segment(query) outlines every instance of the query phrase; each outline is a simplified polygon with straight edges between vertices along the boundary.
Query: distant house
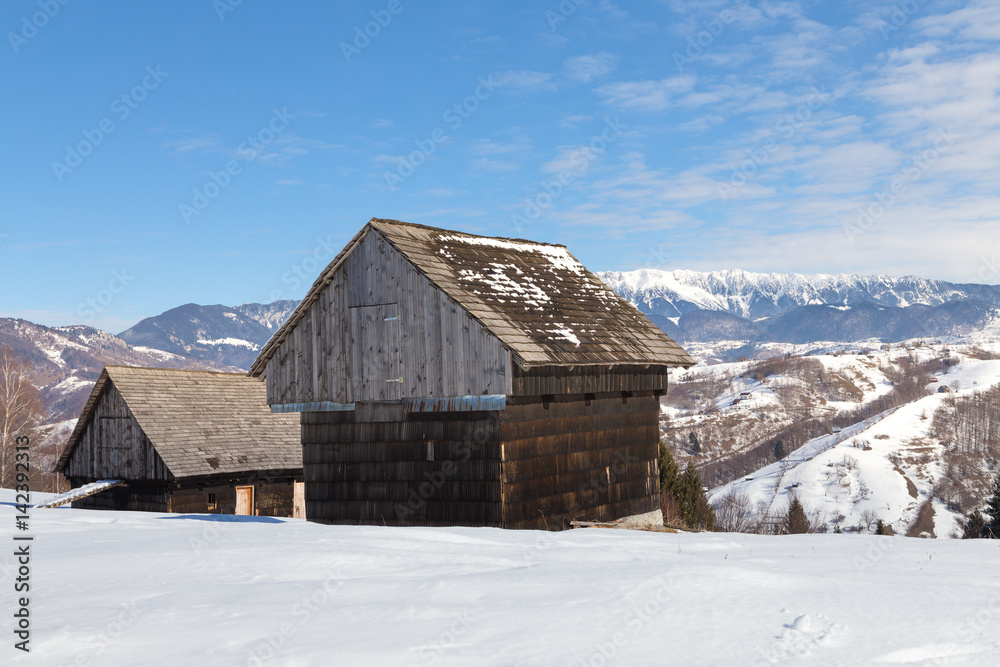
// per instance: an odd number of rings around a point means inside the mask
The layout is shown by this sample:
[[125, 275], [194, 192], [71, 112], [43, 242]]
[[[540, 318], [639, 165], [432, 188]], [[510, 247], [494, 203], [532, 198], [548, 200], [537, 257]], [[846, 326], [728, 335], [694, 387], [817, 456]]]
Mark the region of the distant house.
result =
[[74, 488], [105, 479], [121, 480], [125, 483], [72, 503], [79, 508], [260, 515], [267, 516], [304, 516], [301, 451], [298, 419], [293, 415], [274, 414], [268, 409], [262, 384], [241, 374], [183, 370], [107, 366], [101, 373], [56, 468], [65, 474]]
[[324, 270], [292, 316], [261, 351], [249, 374], [266, 380], [267, 400], [274, 412], [300, 412], [308, 520], [331, 523], [492, 526], [510, 528], [561, 528], [574, 520], [606, 520], [659, 508], [657, 459], [659, 399], [667, 390], [669, 367], [691, 367], [695, 360], [629, 303], [620, 298], [561, 246], [514, 239], [489, 238], [391, 220], [371, 219]]

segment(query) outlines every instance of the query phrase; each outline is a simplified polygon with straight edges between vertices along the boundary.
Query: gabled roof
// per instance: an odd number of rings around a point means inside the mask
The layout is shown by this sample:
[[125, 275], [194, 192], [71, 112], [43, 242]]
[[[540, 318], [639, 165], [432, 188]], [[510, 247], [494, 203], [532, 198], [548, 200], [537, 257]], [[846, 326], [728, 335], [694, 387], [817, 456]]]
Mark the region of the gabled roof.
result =
[[131, 412], [159, 455], [175, 478], [241, 472], [297, 470], [303, 468], [298, 414], [272, 414], [266, 400], [264, 384], [242, 374], [188, 370], [106, 366], [95, 385], [56, 468], [62, 470], [79, 441], [105, 387], [111, 384], [119, 391]]
[[484, 237], [404, 222], [373, 218], [325, 269], [291, 317], [262, 349], [249, 374], [261, 376], [269, 359], [329, 283], [357, 243], [370, 231], [381, 235], [427, 277], [495, 335], [512, 351], [521, 366], [643, 364], [690, 366], [696, 363], [686, 352], [627, 301], [621, 298], [570, 254], [565, 246], [515, 239]]

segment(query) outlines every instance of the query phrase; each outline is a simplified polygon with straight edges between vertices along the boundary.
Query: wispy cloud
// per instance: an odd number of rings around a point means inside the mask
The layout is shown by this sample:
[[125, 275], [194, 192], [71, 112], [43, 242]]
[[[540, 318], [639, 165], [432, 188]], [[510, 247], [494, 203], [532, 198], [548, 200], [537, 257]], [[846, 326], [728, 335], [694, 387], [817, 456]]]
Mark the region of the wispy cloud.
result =
[[680, 75], [659, 80], [608, 83], [599, 87], [596, 91], [609, 104], [636, 111], [662, 111], [671, 107], [682, 94], [690, 92], [694, 87], [697, 80], [694, 75]]
[[589, 83], [592, 79], [601, 77], [611, 72], [619, 62], [619, 57], [613, 54], [603, 52], [594, 54], [578, 56], [566, 59], [563, 64], [564, 70], [569, 78], [580, 82]]

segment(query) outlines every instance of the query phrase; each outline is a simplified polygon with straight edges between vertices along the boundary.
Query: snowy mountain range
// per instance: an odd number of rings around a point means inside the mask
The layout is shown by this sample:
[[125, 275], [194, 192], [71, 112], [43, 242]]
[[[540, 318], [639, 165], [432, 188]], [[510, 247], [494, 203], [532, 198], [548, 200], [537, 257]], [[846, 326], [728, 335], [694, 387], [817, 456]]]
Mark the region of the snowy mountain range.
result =
[[132, 345], [118, 337], [95, 328], [84, 326], [48, 327], [17, 319], [0, 318], [0, 344], [10, 347], [35, 370], [35, 381], [53, 423], [74, 418], [78, 415], [103, 367], [107, 364], [226, 370], [239, 370], [231, 366], [213, 361], [178, 355], [149, 347]]
[[630, 301], [666, 332], [683, 342], [730, 340], [806, 343], [822, 340], [854, 341], [878, 338], [889, 341], [967, 333], [983, 328], [1000, 316], [1000, 287], [974, 284], [958, 284], [915, 277], [864, 276], [853, 274], [830, 275], [766, 274], [738, 270], [707, 272], [643, 269], [627, 272], [602, 272], [597, 275], [626, 300]]
[[[738, 270], [707, 272], [644, 269], [628, 272], [602, 272], [598, 277], [649, 316], [652, 321], [682, 343], [734, 341], [737, 346], [753, 340], [800, 344], [821, 341], [847, 342], [877, 338], [892, 341], [984, 330], [1000, 322], [1000, 288], [986, 285], [962, 285], [913, 277], [838, 275], [760, 274]], [[297, 301], [285, 300], [268, 304], [248, 303], [236, 306], [186, 304], [141, 321], [116, 336], [87, 326], [47, 327], [20, 320], [0, 319], [0, 342], [16, 348], [39, 369], [40, 385], [52, 415], [65, 419], [76, 415], [104, 363], [239, 370], [248, 368], [264, 345], [295, 308]]]
[[246, 369], [250, 366], [261, 348], [293, 311], [298, 302], [290, 299], [267, 304], [249, 303], [230, 308], [222, 305], [203, 306], [191, 303], [167, 311], [158, 316], [147, 318], [117, 335], [129, 344], [162, 350], [174, 354]]

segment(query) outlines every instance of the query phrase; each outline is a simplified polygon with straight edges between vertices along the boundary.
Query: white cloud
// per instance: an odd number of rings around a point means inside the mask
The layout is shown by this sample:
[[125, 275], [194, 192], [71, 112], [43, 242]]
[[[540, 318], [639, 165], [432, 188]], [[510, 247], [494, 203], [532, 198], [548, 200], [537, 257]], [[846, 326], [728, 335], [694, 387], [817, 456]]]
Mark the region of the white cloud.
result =
[[505, 71], [499, 72], [493, 75], [495, 79], [503, 89], [517, 91], [547, 89], [552, 89], [551, 78], [551, 74], [535, 71], [526, 70], [522, 71]]
[[595, 54], [578, 56], [564, 60], [563, 67], [567, 75], [572, 79], [586, 83], [594, 79], [610, 73], [616, 66], [619, 60], [618, 56], [604, 52]]
[[595, 89], [598, 94], [605, 98], [605, 102], [630, 110], [643, 111], [662, 111], [673, 106], [677, 98], [693, 89], [697, 79], [692, 75], [681, 75], [658, 80], [609, 83]]

